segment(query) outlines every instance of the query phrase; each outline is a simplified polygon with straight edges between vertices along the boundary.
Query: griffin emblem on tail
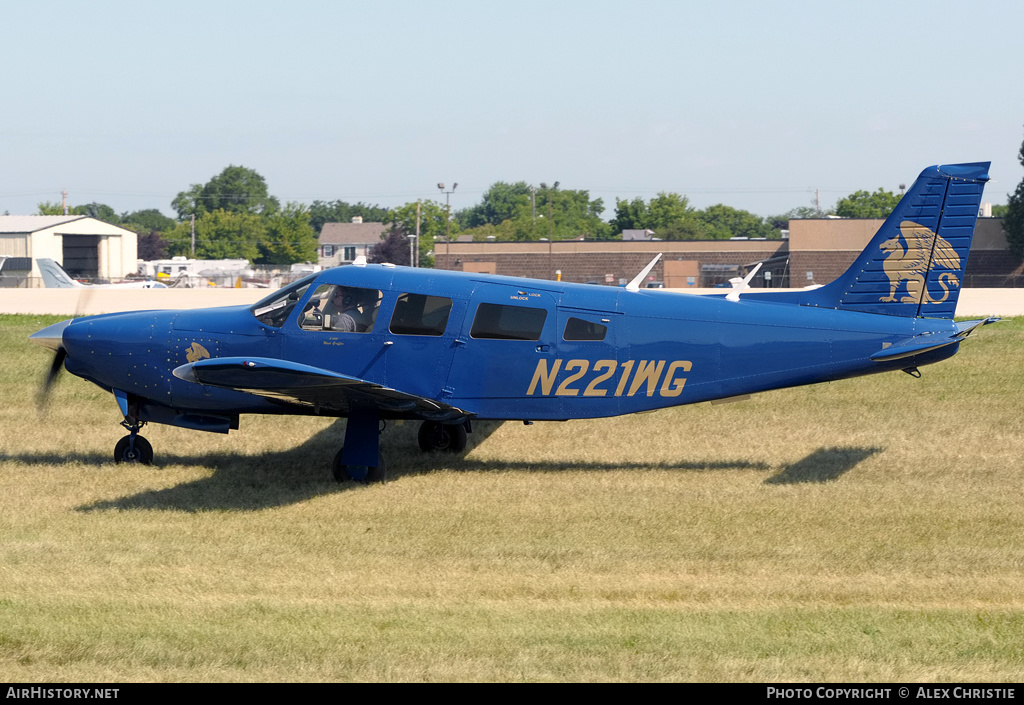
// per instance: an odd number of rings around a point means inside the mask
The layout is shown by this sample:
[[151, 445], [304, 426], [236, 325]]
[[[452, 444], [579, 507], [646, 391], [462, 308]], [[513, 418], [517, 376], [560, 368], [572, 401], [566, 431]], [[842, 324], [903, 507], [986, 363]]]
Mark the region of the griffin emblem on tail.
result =
[[944, 292], [940, 299], [933, 299], [925, 289], [926, 275], [931, 267], [960, 270], [960, 258], [951, 244], [928, 228], [908, 220], [901, 223], [900, 232], [906, 247], [901, 243], [900, 235], [881, 243], [881, 251], [887, 255], [882, 267], [890, 282], [890, 295], [879, 298], [883, 302], [897, 302], [896, 291], [905, 281], [907, 294], [898, 300], [902, 303], [942, 303], [948, 296], [950, 286], [957, 287], [960, 283], [956, 275], [950, 272], [943, 273], [938, 280]]

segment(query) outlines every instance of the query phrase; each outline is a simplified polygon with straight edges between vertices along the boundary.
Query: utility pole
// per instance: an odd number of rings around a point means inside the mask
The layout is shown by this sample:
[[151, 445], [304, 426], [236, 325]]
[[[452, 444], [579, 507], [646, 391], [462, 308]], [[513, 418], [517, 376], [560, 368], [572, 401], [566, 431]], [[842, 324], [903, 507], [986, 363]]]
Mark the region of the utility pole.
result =
[[191, 216], [191, 258], [194, 259], [195, 257], [195, 216], [194, 212]]
[[548, 196], [548, 200], [549, 212], [548, 216], [549, 224], [549, 272], [553, 271], [553, 227], [552, 204], [552, 195], [550, 190]]
[[62, 211], [64, 216], [68, 215], [67, 196], [67, 191], [62, 189]]
[[414, 248], [410, 256], [410, 263], [412, 267], [418, 267], [419, 245], [421, 226], [421, 201], [417, 201], [416, 230], [414, 240]]
[[459, 183], [453, 183], [450, 191], [446, 190], [443, 182], [437, 184], [440, 191], [446, 195], [446, 243], [445, 264], [444, 268], [448, 270], [450, 263], [450, 204], [449, 197], [454, 192]]

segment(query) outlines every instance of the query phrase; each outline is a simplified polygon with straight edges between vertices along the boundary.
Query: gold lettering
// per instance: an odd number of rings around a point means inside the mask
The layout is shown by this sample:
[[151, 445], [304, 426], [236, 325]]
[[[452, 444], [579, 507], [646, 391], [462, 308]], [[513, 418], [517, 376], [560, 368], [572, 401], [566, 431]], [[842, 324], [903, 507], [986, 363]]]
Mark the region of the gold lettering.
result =
[[635, 361], [630, 360], [622, 364], [623, 372], [615, 392], [615, 396], [621, 396], [626, 386], [627, 381], [632, 371]]
[[533, 395], [537, 386], [540, 381], [542, 395], [550, 395], [552, 388], [561, 365], [561, 359], [554, 359], [552, 368], [549, 375], [546, 359], [539, 359], [534, 375], [528, 390], [527, 395]]
[[631, 385], [628, 396], [633, 396], [640, 388], [647, 381], [647, 397], [653, 396], [654, 392], [665, 365], [665, 361], [647, 361], [641, 360], [637, 368], [637, 372]]
[[598, 360], [595, 364], [593, 369], [595, 373], [602, 368], [608, 371], [599, 375], [589, 384], [584, 392], [584, 396], [606, 396], [608, 390], [600, 388], [597, 385], [605, 381], [613, 375], [617, 367], [617, 362], [613, 360]]
[[692, 363], [689, 361], [675, 361], [669, 367], [660, 390], [660, 395], [664, 397], [674, 397], [679, 396], [684, 387], [686, 380], [685, 376], [673, 379], [675, 372], [680, 369], [688, 373], [692, 368]]
[[563, 396], [577, 396], [580, 390], [569, 387], [569, 384], [574, 382], [582, 377], [587, 371], [589, 367], [589, 361], [585, 360], [572, 360], [567, 363], [565, 368], [567, 372], [573, 368], [578, 368], [579, 371], [567, 377], [557, 389], [556, 395]]

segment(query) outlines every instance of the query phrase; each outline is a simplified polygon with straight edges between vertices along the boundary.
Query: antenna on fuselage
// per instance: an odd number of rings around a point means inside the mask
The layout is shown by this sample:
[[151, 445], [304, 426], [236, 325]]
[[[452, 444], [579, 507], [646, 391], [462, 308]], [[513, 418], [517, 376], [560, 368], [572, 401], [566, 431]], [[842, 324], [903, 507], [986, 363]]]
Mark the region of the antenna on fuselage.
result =
[[639, 291], [640, 285], [662, 256], [660, 252], [630, 283], [626, 286], [626, 290], [635, 292]]
[[760, 268], [763, 263], [759, 262], [744, 278], [736, 277], [729, 280], [733, 288], [731, 292], [727, 294], [725, 298], [730, 301], [738, 302], [740, 299], [740, 294], [747, 289], [749, 289], [749, 283]]

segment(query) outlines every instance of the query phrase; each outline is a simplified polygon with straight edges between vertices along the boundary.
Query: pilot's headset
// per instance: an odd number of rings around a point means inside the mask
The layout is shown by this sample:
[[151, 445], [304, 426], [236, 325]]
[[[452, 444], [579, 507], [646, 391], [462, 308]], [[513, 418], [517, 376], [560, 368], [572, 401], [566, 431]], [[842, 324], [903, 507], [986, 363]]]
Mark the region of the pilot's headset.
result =
[[355, 296], [351, 290], [347, 288], [344, 288], [340, 290], [343, 294], [342, 301], [342, 306], [346, 308], [352, 306], [355, 302]]

